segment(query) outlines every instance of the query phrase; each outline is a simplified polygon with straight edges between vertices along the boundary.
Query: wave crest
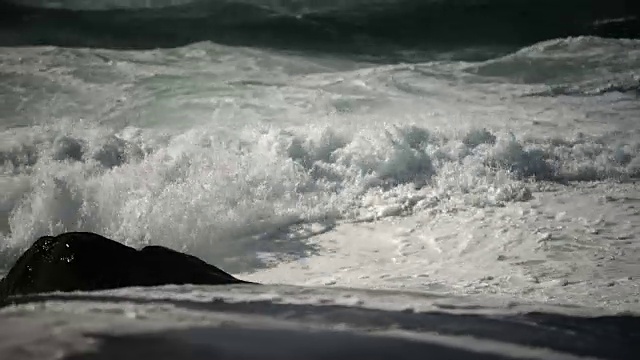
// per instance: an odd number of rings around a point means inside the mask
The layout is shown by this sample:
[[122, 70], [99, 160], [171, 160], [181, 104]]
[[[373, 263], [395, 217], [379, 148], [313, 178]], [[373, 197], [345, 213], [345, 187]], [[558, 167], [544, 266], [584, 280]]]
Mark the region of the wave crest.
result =
[[[5, 242], [10, 249], [22, 247], [40, 235], [80, 229], [99, 232], [114, 238], [127, 239], [131, 245], [143, 245], [149, 241], [189, 251], [236, 270], [244, 269], [233, 260], [246, 242], [253, 242], [295, 227], [297, 232], [316, 231], [311, 224], [318, 223], [325, 227], [336, 221], [363, 220], [459, 206], [498, 207], [507, 202], [530, 200], [535, 182], [554, 182], [632, 179], [640, 177], [640, 143], [611, 142], [604, 138], [579, 136], [574, 139], [528, 139], [477, 128], [454, 138], [418, 126], [387, 126], [348, 134], [338, 133], [328, 128], [317, 128], [303, 134], [274, 128], [256, 128], [245, 131], [237, 141], [222, 140], [211, 130], [196, 129], [168, 138], [132, 129], [114, 134], [77, 132], [63, 135], [44, 129], [41, 136], [18, 148], [3, 145], [0, 154], [4, 154], [3, 172], [11, 175], [4, 178], [2, 188], [6, 190], [0, 200], [0, 224], [4, 224]], [[38, 156], [20, 156], [21, 152]]]

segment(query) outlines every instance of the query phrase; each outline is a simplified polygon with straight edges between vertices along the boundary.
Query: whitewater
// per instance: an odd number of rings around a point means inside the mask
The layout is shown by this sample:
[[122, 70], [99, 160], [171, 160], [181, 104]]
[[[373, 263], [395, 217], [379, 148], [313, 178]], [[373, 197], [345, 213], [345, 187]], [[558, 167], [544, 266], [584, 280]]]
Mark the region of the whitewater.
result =
[[[391, 33], [372, 22], [383, 10], [367, 15], [355, 12], [363, 2], [229, 1], [220, 2], [186, 1], [23, 1], [17, 13], [14, 1], [5, 8], [22, 17], [6, 16], [0, 34], [0, 274], [39, 236], [79, 230], [96, 232], [135, 247], [157, 244], [193, 254], [243, 279], [268, 284], [265, 288], [176, 286], [34, 296], [0, 309], [0, 359], [106, 359], [114, 357], [217, 358], [177, 351], [182, 345], [159, 347], [154, 354], [135, 351], [170, 340], [205, 347], [209, 337], [220, 339], [218, 358], [298, 358], [323, 358], [322, 351], [332, 347], [338, 357], [354, 353], [374, 358], [414, 358], [428, 349], [403, 343], [456, 348], [470, 353], [434, 353], [445, 358], [635, 358], [638, 320], [630, 319], [622, 340], [615, 338], [615, 316], [640, 314], [640, 40], [602, 33], [603, 25], [635, 22], [637, 18], [620, 13], [588, 21], [594, 30], [548, 26], [538, 37], [534, 23], [521, 25], [519, 40], [509, 33], [453, 29], [444, 36], [411, 33], [421, 20]], [[553, 316], [603, 316], [593, 333], [572, 327], [583, 343], [572, 348], [570, 331], [537, 336], [536, 326], [562, 327]], [[402, 14], [416, 12], [415, 1], [375, 1], [370, 7], [394, 6]], [[238, 352], [233, 333], [262, 345], [264, 353]], [[450, 14], [471, 1], [425, 2], [456, 5], [439, 12]], [[493, 335], [492, 330], [522, 334], [522, 339]], [[479, 316], [472, 326], [453, 316]], [[284, 343], [274, 338], [279, 333], [294, 340]], [[524, 9], [539, 8], [531, 1], [522, 1]], [[590, 348], [589, 335], [601, 348]]]

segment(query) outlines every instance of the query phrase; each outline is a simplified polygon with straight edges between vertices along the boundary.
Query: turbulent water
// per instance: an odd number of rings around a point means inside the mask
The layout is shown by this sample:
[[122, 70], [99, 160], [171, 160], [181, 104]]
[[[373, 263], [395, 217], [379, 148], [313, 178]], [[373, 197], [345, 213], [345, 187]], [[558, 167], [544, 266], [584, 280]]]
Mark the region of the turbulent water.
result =
[[[409, 237], [398, 240], [400, 255], [371, 250], [362, 264], [378, 259], [429, 266], [446, 261], [453, 272], [462, 257], [495, 248], [495, 239], [508, 238], [528, 245], [563, 238], [562, 246], [533, 250], [513, 263], [538, 283], [558, 279], [592, 268], [611, 251], [617, 253], [596, 279], [605, 288], [611, 279], [629, 278], [625, 294], [637, 291], [637, 225], [640, 170], [640, 47], [637, 6], [628, 1], [473, 0], [465, 1], [342, 1], [18, 0], [2, 3], [0, 34], [0, 267], [7, 269], [17, 254], [39, 236], [73, 230], [94, 231], [138, 247], [153, 242], [198, 255], [231, 271], [252, 273], [261, 281], [384, 287], [420, 288], [419, 283], [399, 280], [421, 270], [409, 267], [361, 270], [343, 278], [328, 278], [324, 270], [336, 254], [383, 241], [389, 225], [397, 231], [403, 222], [413, 229], [447, 223], [450, 228], [473, 237], [494, 226], [477, 247], [426, 248]], [[368, 223], [369, 239], [358, 239], [352, 227]], [[335, 238], [353, 237], [352, 243], [329, 251]], [[511, 270], [492, 266], [492, 278], [512, 276]], [[468, 275], [446, 273], [441, 277], [459, 285]], [[569, 250], [589, 251], [590, 259], [567, 258]], [[499, 263], [493, 258], [473, 256], [468, 264]], [[524, 233], [514, 236], [511, 216], [519, 218]], [[505, 282], [500, 289], [518, 286], [523, 294], [534, 290]], [[611, 212], [597, 216], [614, 198]], [[547, 198], [556, 206], [544, 215]], [[305, 259], [324, 259], [315, 268]], [[384, 283], [389, 271], [398, 276]], [[628, 298], [626, 307], [639, 305]], [[518, 248], [507, 243], [501, 250]]]

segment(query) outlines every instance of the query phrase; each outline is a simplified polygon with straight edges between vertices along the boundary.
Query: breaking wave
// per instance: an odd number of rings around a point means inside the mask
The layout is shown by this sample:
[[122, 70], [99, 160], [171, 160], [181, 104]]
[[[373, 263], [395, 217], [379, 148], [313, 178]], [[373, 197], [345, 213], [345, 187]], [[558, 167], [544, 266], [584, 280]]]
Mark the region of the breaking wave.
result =
[[150, 241], [189, 251], [236, 270], [249, 266], [246, 262], [234, 263], [234, 257], [248, 240], [254, 249], [269, 246], [260, 239], [287, 231], [292, 236], [305, 236], [328, 229], [337, 221], [365, 221], [388, 216], [399, 216], [421, 211], [444, 211], [453, 207], [482, 207], [501, 206], [507, 202], [529, 200], [538, 183], [553, 182], [609, 180], [626, 180], [640, 177], [640, 142], [630, 143], [612, 142], [610, 138], [580, 136], [570, 139], [534, 139], [476, 129], [454, 138], [421, 127], [386, 125], [346, 134], [320, 127], [301, 133], [274, 127], [246, 128], [237, 140], [221, 139], [216, 131], [195, 128], [174, 136], [159, 135], [151, 131], [129, 128], [117, 133], [73, 129], [31, 128], [27, 131], [14, 130], [12, 136], [1, 141], [0, 156], [1, 171], [7, 176], [1, 177], [0, 221], [8, 250], [24, 247], [37, 236], [78, 229], [98, 232], [140, 246]]

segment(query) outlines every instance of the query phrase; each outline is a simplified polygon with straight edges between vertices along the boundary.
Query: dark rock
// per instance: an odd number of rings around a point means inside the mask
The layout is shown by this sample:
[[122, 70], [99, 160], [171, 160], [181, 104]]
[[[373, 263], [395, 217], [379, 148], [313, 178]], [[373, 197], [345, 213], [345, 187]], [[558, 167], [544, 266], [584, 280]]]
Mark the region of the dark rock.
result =
[[30, 248], [21, 255], [4, 279], [0, 280], [0, 299], [14, 295], [39, 293], [57, 291], [85, 291], [118, 288], [132, 286], [155, 286], [171, 284], [187, 284], [214, 285], [250, 283], [235, 278], [222, 270], [195, 257], [160, 246], [148, 246], [138, 250], [94, 233], [78, 232], [70, 232], [55, 237], [47, 236], [39, 238]]

